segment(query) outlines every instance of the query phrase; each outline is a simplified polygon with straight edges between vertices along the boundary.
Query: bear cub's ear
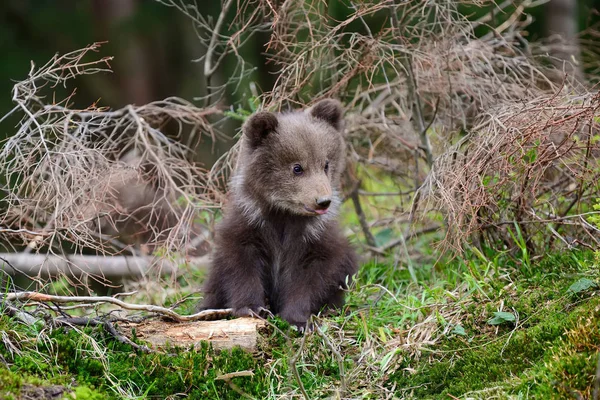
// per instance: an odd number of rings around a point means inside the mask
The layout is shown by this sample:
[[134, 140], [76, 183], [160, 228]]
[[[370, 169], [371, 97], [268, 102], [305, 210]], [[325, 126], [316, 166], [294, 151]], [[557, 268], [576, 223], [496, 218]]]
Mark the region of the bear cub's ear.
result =
[[308, 110], [309, 114], [315, 118], [322, 120], [333, 126], [336, 130], [341, 131], [343, 128], [343, 109], [341, 104], [339, 101], [332, 99], [325, 99], [320, 101], [313, 106]]
[[268, 112], [260, 112], [251, 116], [245, 123], [242, 130], [249, 140], [252, 148], [258, 147], [267, 136], [276, 129], [279, 123], [275, 114]]

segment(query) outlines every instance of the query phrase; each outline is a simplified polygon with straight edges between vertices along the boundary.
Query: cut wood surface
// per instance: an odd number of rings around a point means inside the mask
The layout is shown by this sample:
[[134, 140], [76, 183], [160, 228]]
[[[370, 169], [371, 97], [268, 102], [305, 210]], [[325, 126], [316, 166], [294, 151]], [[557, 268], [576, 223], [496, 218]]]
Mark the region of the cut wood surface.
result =
[[192, 345], [200, 346], [202, 341], [209, 341], [215, 349], [230, 349], [237, 346], [249, 351], [255, 351], [260, 330], [266, 327], [266, 322], [256, 318], [238, 318], [231, 320], [199, 321], [181, 323], [177, 322], [168, 322], [157, 320], [146, 321], [138, 324], [130, 323], [119, 323], [120, 330], [129, 336], [133, 327], [136, 332], [136, 336], [149, 344], [151, 348], [162, 349], [168, 345], [188, 348]]
[[0, 253], [0, 270], [12, 275], [22, 273], [31, 276], [35, 276], [39, 274], [43, 276], [64, 274], [70, 276], [79, 276], [83, 274], [98, 275], [106, 278], [126, 276], [144, 276], [153, 270], [160, 271], [162, 276], [177, 274], [179, 265], [187, 263], [198, 268], [207, 268], [211, 259], [207, 256], [189, 258], [171, 261], [166, 259], [158, 259], [154, 257], [132, 256], [108, 256], [76, 255], [60, 256], [40, 254], [12, 253]]

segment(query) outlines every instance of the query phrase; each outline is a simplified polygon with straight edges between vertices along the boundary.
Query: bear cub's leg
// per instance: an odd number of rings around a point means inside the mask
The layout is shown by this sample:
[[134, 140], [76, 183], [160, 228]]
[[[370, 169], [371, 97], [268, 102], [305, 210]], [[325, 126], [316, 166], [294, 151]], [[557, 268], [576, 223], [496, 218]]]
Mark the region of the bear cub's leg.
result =
[[330, 259], [310, 262], [306, 265], [299, 265], [291, 271], [282, 288], [280, 296], [281, 302], [278, 314], [284, 319], [301, 329], [305, 328], [309, 319], [312, 314], [317, 314], [321, 311], [341, 308], [344, 304], [345, 290], [347, 286], [345, 280], [356, 272], [352, 254], [347, 257], [341, 257], [341, 260], [348, 260], [347, 265], [339, 260]]
[[260, 315], [266, 310], [265, 291], [263, 280], [265, 262], [258, 252], [253, 247], [236, 245], [232, 247], [224, 249], [215, 255], [211, 273], [206, 284], [203, 304], [203, 308], [233, 308], [233, 314], [239, 317]]

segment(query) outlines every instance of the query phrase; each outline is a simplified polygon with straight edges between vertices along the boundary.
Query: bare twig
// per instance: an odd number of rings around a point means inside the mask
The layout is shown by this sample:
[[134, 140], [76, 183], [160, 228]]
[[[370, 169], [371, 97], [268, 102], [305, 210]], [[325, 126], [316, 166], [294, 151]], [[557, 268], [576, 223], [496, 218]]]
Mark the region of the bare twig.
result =
[[26, 301], [28, 300], [40, 302], [53, 302], [61, 304], [82, 302], [89, 303], [107, 303], [115, 305], [126, 310], [145, 311], [155, 313], [172, 319], [179, 322], [183, 322], [210, 319], [221, 318], [231, 315], [233, 309], [211, 310], [204, 310], [191, 315], [181, 315], [168, 308], [152, 305], [146, 305], [127, 303], [113, 297], [105, 296], [61, 296], [51, 295], [35, 292], [19, 292], [13, 293], [0, 294], [0, 298], [10, 301]]
[[145, 345], [140, 345], [135, 343], [118, 331], [110, 320], [103, 320], [100, 318], [76, 317], [60, 317], [52, 320], [53, 323], [58, 326], [102, 326], [106, 331], [108, 333], [121, 343], [130, 345], [136, 350], [147, 353], [156, 352]]
[[600, 353], [598, 353], [597, 358], [597, 363], [594, 382], [594, 386], [592, 400], [596, 400], [600, 399]]
[[303, 334], [298, 350], [294, 356], [290, 359], [289, 364], [297, 384], [305, 400], [311, 400], [307, 393], [300, 376], [297, 365], [297, 362], [301, 356], [302, 352], [303, 352], [306, 339], [309, 333], [307, 331]]
[[254, 372], [247, 370], [249, 371], [238, 371], [230, 373], [219, 375], [214, 380], [224, 380], [231, 388], [233, 390], [244, 398], [253, 399], [255, 398], [246, 393], [242, 390], [233, 382], [232, 383], [232, 378], [239, 377], [250, 377], [254, 376]]
[[204, 75], [207, 81], [207, 87], [211, 86], [210, 85], [210, 80], [212, 76], [219, 66], [220, 64], [220, 60], [213, 63], [213, 55], [215, 51], [218, 39], [221, 34], [221, 29], [223, 25], [224, 21], [229, 9], [233, 3], [233, 0], [226, 0], [222, 7], [218, 18], [212, 31], [212, 34], [207, 50], [204, 63]]
[[34, 236], [47, 236], [51, 234], [47, 232], [30, 231], [32, 230], [24, 229], [16, 229], [4, 228], [0, 227], [0, 233], [6, 233], [21, 234], [21, 233]]

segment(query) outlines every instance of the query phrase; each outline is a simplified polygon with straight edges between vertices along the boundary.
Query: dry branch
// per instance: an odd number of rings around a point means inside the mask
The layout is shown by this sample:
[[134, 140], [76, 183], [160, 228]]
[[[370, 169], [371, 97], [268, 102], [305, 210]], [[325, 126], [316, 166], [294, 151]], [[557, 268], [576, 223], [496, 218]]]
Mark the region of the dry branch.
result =
[[76, 255], [62, 256], [38, 254], [8, 253], [0, 253], [0, 271], [13, 275], [20, 273], [30, 276], [56, 276], [60, 275], [73, 276], [81, 276], [87, 274], [109, 279], [123, 277], [145, 277], [153, 271], [159, 271], [162, 276], [176, 276], [180, 273], [178, 268], [184, 263], [192, 266], [196, 269], [207, 269], [210, 263], [210, 258], [206, 256], [179, 260], [159, 259], [152, 257], [120, 256], [102, 256]]
[[[86, 61], [92, 53], [98, 51], [99, 45], [95, 45], [54, 58], [40, 68], [33, 66], [28, 78], [16, 84], [13, 90], [13, 101], [17, 104], [11, 113], [21, 112], [22, 117], [15, 134], [7, 139], [0, 152], [0, 173], [4, 174], [6, 196], [1, 203], [6, 212], [0, 219], [0, 234], [29, 243], [31, 248], [43, 246], [58, 247], [65, 243], [72, 243], [77, 249], [90, 248], [104, 254], [114, 254], [128, 248], [120, 245], [122, 240], [134, 244], [148, 244], [151, 250], [162, 248], [168, 253], [177, 251], [194, 253], [189, 245], [196, 237], [206, 235], [204, 227], [196, 221], [199, 213], [219, 207], [221, 196], [207, 181], [207, 172], [194, 162], [194, 152], [176, 140], [188, 129], [215, 140], [223, 136], [213, 128], [208, 118], [221, 113], [215, 108], [201, 109], [182, 99], [170, 98], [140, 106], [127, 106], [119, 110], [110, 110], [94, 105], [82, 110], [71, 108], [71, 96], [51, 104], [46, 104], [47, 91], [56, 85], [67, 85], [72, 79], [82, 75], [108, 71], [108, 58]], [[173, 128], [168, 136], [162, 129], [168, 124]]]
[[[19, 309], [39, 303], [49, 303], [54, 305], [48, 309], [61, 314], [54, 318], [47, 316], [44, 320], [56, 326], [102, 326], [114, 337], [121, 342], [129, 344], [140, 351], [149, 352], [155, 350], [163, 350], [167, 347], [176, 346], [187, 348], [198, 346], [204, 341], [209, 341], [215, 349], [230, 349], [237, 346], [250, 351], [256, 350], [259, 332], [266, 326], [265, 320], [253, 318], [239, 318], [231, 320], [212, 320], [231, 316], [231, 309], [213, 310], [205, 310], [192, 315], [181, 315], [168, 308], [152, 305], [127, 303], [114, 297], [102, 296], [59, 296], [33, 292], [19, 292], [0, 295], [0, 299], [9, 312], [30, 323], [35, 322], [36, 318], [11, 305], [20, 302]], [[109, 312], [106, 316], [88, 317], [72, 317], [65, 313], [66, 308], [59, 308], [57, 304], [84, 303], [87, 308], [104, 303], [113, 305], [125, 310], [148, 312], [152, 315], [166, 317], [164, 320], [146, 320], [138, 321], [121, 316], [115, 319]], [[134, 328], [137, 337], [149, 343], [151, 348], [133, 343], [129, 338]]]
[[548, 245], [547, 236], [568, 236], [584, 243], [590, 239], [596, 244], [600, 238], [599, 231], [584, 218], [591, 214], [575, 210], [573, 205], [589, 208], [597, 201], [600, 148], [598, 141], [589, 139], [599, 131], [600, 97], [597, 92], [573, 96], [566, 89], [527, 101], [507, 102], [483, 116], [472, 132], [439, 158], [421, 190], [430, 203], [421, 204], [423, 210], [442, 210], [446, 216], [450, 231], [446, 244], [459, 250], [469, 238], [478, 237], [481, 244], [515, 248], [520, 237], [534, 255], [537, 249], [545, 251]]
[[174, 320], [178, 322], [185, 322], [227, 317], [231, 315], [232, 309], [212, 310], [204, 310], [191, 315], [181, 315], [168, 308], [154, 305], [134, 304], [122, 301], [114, 297], [104, 296], [63, 296], [51, 295], [35, 292], [17, 292], [11, 293], [0, 294], [0, 298], [7, 301], [18, 301], [22, 302], [26, 301], [45, 302], [49, 302], [61, 304], [76, 303], [84, 303], [88, 304], [99, 303], [108, 303], [119, 307], [126, 310], [143, 311], [154, 313]]

